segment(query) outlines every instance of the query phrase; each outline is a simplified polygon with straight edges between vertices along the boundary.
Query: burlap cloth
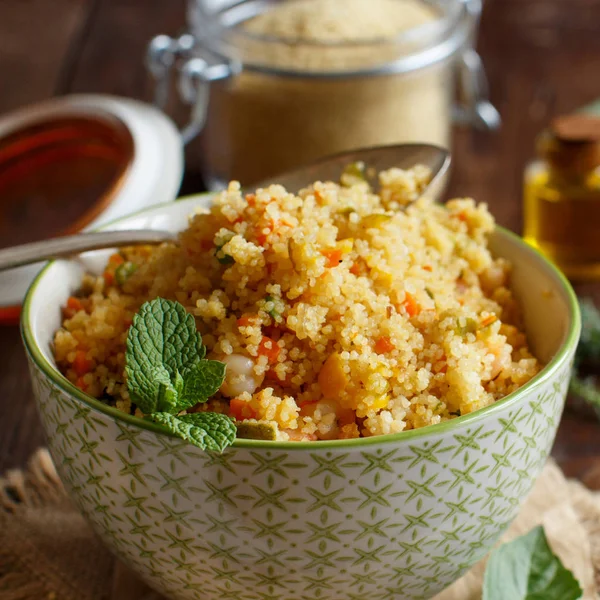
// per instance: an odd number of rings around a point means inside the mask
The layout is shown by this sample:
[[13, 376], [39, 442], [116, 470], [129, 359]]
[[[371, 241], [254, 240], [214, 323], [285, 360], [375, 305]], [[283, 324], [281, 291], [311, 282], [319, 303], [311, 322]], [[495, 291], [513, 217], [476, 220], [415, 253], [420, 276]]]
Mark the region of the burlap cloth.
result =
[[[162, 600], [159, 596], [142, 584], [107, 552], [68, 500], [47, 452], [41, 449], [32, 458], [26, 470], [8, 472], [0, 481], [0, 599], [5, 600]], [[565, 565], [572, 570], [585, 591], [584, 600], [597, 600], [600, 587], [600, 492], [592, 492], [579, 483], [566, 480], [556, 465], [549, 462], [518, 516], [502, 541], [506, 541], [528, 531], [537, 524], [543, 524], [550, 543]], [[482, 575], [485, 565], [483, 560], [462, 578], [438, 596], [434, 600], [480, 600]], [[600, 488], [600, 477], [596, 477], [596, 488]]]

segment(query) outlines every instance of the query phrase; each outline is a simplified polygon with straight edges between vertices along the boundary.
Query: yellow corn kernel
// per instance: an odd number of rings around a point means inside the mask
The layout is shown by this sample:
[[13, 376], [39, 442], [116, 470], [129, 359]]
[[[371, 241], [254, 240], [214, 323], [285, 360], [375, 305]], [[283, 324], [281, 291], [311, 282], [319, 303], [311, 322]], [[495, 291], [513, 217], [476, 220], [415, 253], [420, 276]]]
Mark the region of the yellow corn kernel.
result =
[[336, 399], [346, 387], [348, 382], [346, 374], [343, 368], [343, 362], [339, 354], [333, 352], [327, 359], [321, 368], [318, 377], [318, 382], [324, 397], [332, 399]]
[[375, 399], [375, 400], [371, 405], [371, 409], [375, 410], [379, 410], [384, 409], [387, 407], [389, 400], [389, 396], [388, 394], [384, 394]]
[[341, 240], [340, 240], [336, 243], [336, 247], [337, 249], [342, 251], [343, 254], [346, 254], [352, 252], [354, 240], [351, 238], [346, 238]]
[[378, 213], [365, 216], [361, 219], [360, 224], [364, 229], [376, 228], [380, 228], [386, 224], [392, 219], [391, 215]]
[[392, 273], [381, 269], [376, 266], [371, 272], [372, 277], [380, 284], [387, 287], [391, 286], [394, 280], [394, 277]]

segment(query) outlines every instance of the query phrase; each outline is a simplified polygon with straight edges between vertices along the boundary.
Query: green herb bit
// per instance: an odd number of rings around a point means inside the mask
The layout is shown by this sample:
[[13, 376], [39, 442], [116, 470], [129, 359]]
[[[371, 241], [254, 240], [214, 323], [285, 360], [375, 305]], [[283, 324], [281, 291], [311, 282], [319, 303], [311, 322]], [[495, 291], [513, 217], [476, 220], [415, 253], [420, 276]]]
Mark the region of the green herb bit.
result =
[[282, 316], [275, 306], [276, 298], [268, 294], [264, 299], [266, 303], [272, 303], [274, 307], [265, 311], [269, 314], [273, 320], [277, 321], [281, 319]]
[[345, 207], [339, 211], [339, 214], [347, 216], [357, 211], [352, 207]]
[[434, 296], [431, 290], [427, 287], [425, 287], [425, 291], [430, 298], [430, 299], [434, 300]]
[[464, 336], [470, 333], [475, 333], [478, 328], [478, 324], [476, 320], [470, 317], [464, 318], [458, 318], [456, 319], [457, 325], [455, 330], [458, 335]]
[[268, 440], [273, 441], [277, 439], [277, 427], [273, 423], [254, 420], [248, 420], [236, 424], [237, 430], [237, 437], [239, 438], [261, 440]]
[[225, 244], [217, 246], [215, 251], [215, 255], [220, 264], [227, 265], [233, 264], [235, 261], [232, 256], [222, 252], [222, 249]]
[[382, 227], [392, 219], [392, 216], [387, 214], [381, 213], [377, 213], [363, 217], [360, 222], [361, 227], [366, 229]]
[[[219, 389], [224, 380], [226, 367], [222, 362], [204, 359], [206, 351], [192, 315], [178, 302], [157, 298], [142, 305], [139, 312], [135, 315], [128, 333], [126, 349], [126, 372], [129, 392], [132, 400], [147, 417], [166, 426], [166, 419], [171, 424], [167, 426], [174, 433], [200, 447], [210, 449], [214, 447], [196, 429], [204, 427], [205, 422], [200, 419], [193, 420], [193, 429], [178, 424], [184, 418], [177, 415], [198, 403], [203, 403]], [[223, 420], [211, 421], [211, 427], [215, 427]], [[167, 419], [165, 415], [178, 419], [177, 422]], [[228, 439], [227, 429], [223, 429], [223, 434]], [[213, 436], [208, 430], [206, 435]], [[190, 419], [184, 419], [189, 425]]]
[[355, 179], [359, 179], [364, 181], [366, 179], [365, 174], [365, 164], [359, 161], [352, 163], [348, 164], [343, 170], [342, 177], [347, 176]]
[[499, 547], [491, 553], [484, 576], [482, 600], [579, 600], [584, 592], [573, 575], [553, 552], [549, 545], [543, 528], [539, 525], [529, 533]]
[[223, 252], [222, 248], [236, 235], [232, 232], [227, 232], [227, 234], [221, 236], [221, 243], [215, 244], [215, 256], [220, 264], [227, 265], [233, 264], [235, 261], [233, 257]]
[[118, 266], [115, 272], [115, 279], [121, 287], [137, 269], [138, 267], [135, 263], [129, 262], [124, 262]]

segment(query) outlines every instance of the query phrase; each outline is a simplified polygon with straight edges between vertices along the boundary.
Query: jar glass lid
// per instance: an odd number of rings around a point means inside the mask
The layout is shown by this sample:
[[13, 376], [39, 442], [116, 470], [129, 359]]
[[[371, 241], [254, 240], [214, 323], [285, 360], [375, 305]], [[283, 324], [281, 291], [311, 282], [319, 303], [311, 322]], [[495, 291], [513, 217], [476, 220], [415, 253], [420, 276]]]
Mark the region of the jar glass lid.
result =
[[326, 77], [410, 72], [446, 60], [463, 47], [474, 26], [473, 16], [479, 9], [479, 0], [433, 0], [426, 2], [422, 0], [245, 0], [241, 2], [197, 0], [191, 3], [189, 14], [193, 32], [203, 48], [239, 64], [245, 69], [296, 76], [306, 75]]

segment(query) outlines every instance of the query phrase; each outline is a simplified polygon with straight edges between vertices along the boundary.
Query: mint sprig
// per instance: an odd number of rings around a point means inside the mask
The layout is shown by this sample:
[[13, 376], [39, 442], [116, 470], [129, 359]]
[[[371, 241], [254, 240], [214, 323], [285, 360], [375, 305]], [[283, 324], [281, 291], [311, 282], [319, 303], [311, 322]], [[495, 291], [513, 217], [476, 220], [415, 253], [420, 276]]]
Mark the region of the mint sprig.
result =
[[149, 419], [164, 426], [172, 433], [203, 449], [220, 452], [233, 443], [236, 437], [236, 427], [233, 421], [225, 415], [211, 412], [201, 412], [176, 416], [166, 413], [154, 413], [149, 415]]
[[164, 425], [173, 433], [203, 449], [221, 451], [235, 440], [235, 425], [229, 417], [216, 413], [178, 414], [199, 403], [203, 403], [217, 391], [223, 383], [226, 367], [224, 363], [204, 358], [206, 351], [192, 315], [188, 313], [180, 303], [158, 298], [142, 305], [138, 313], [134, 317], [128, 333], [126, 349], [126, 372], [129, 392], [132, 400], [148, 419]]
[[582, 596], [583, 592], [571, 571], [565, 568], [560, 560], [553, 552], [548, 543], [543, 528], [539, 525], [527, 534], [501, 546], [491, 553], [484, 576], [482, 600], [579, 600]]

